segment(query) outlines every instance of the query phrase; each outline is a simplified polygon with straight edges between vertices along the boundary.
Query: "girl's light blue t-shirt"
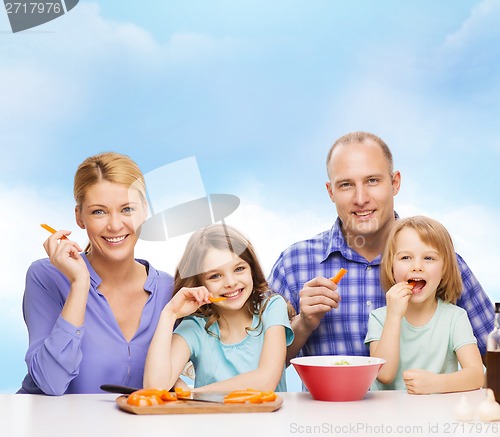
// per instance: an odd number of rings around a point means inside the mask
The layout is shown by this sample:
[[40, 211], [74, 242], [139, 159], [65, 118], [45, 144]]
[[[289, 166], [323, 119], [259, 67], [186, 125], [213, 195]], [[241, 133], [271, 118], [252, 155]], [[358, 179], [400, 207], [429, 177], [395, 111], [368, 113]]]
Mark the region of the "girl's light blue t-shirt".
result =
[[[278, 325], [285, 327], [287, 347], [292, 343], [294, 336], [289, 320], [286, 303], [281, 295], [272, 295], [262, 315], [262, 325], [255, 331], [250, 331], [241, 342], [233, 344], [224, 344], [216, 337], [207, 333], [205, 329], [206, 319], [195, 316], [185, 317], [173, 333], [182, 336], [187, 343], [191, 351], [191, 360], [195, 369], [195, 387], [199, 387], [228, 379], [242, 373], [257, 369], [264, 341], [265, 331], [270, 327]], [[275, 391], [282, 392], [286, 391], [285, 365], [284, 367], [282, 377]], [[220, 337], [218, 323], [214, 323], [209, 330]], [[254, 314], [251, 328], [256, 328], [258, 321], [258, 317]]]
[[[392, 384], [383, 384], [376, 380], [372, 385], [371, 390], [407, 390], [403, 378], [403, 371], [410, 369], [424, 369], [439, 374], [452, 373], [458, 371], [458, 362], [456, 351], [461, 347], [468, 344], [477, 344], [468, 316], [465, 310], [455, 305], [438, 300], [438, 305], [432, 319], [426, 324], [422, 326], [413, 326], [403, 317], [401, 324], [400, 347], [400, 361], [397, 374]], [[387, 307], [381, 307], [371, 312], [368, 324], [368, 330], [365, 340], [365, 344], [380, 340], [387, 312]]]

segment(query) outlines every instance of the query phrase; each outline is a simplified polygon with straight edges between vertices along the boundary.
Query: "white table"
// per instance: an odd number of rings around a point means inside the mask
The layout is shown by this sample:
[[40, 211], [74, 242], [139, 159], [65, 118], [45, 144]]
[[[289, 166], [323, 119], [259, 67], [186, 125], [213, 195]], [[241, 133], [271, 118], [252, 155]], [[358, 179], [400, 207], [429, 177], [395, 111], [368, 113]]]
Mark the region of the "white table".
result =
[[362, 401], [341, 403], [314, 401], [308, 393], [279, 393], [285, 401], [277, 412], [269, 413], [176, 415], [160, 415], [142, 416], [125, 413], [117, 408], [115, 403], [116, 395], [68, 395], [57, 397], [30, 395], [0, 394], [0, 436], [11, 437], [36, 437], [83, 436], [87, 437], [114, 436], [126, 437], [175, 436], [189, 437], [198, 435], [205, 436], [256, 437], [260, 435], [269, 436], [432, 436], [473, 436], [500, 435], [500, 422], [489, 423], [477, 421], [467, 423], [457, 422], [452, 411], [462, 396], [466, 396], [470, 405], [475, 408], [485, 399], [485, 390], [451, 394], [416, 396], [400, 391], [370, 392]]

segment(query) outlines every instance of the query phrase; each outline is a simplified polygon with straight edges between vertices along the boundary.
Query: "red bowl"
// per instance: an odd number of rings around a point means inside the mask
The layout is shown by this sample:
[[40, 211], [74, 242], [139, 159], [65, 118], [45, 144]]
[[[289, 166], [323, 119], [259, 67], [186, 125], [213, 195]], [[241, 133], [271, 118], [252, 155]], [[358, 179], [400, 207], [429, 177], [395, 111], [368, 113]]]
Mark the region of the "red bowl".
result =
[[385, 360], [380, 358], [375, 358], [363, 356], [313, 356], [294, 358], [291, 362], [304, 384], [307, 388], [314, 399], [324, 401], [354, 401], [363, 399], [377, 375]]

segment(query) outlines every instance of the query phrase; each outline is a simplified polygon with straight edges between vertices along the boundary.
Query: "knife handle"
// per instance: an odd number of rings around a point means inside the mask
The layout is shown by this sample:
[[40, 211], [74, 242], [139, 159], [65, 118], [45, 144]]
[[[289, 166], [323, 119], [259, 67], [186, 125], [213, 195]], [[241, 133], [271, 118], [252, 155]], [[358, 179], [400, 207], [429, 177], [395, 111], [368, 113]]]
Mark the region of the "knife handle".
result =
[[140, 389], [125, 386], [110, 384], [104, 384], [100, 386], [101, 390], [112, 393], [121, 394], [130, 394]]

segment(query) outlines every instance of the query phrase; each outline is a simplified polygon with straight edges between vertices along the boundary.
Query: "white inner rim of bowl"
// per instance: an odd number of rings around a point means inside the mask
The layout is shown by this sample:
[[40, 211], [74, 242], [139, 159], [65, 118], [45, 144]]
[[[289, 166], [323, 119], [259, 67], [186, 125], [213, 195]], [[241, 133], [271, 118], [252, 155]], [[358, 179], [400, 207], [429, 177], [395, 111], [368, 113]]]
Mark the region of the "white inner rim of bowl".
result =
[[[312, 356], [295, 358], [291, 360], [291, 364], [322, 367], [348, 367], [366, 366], [377, 365], [385, 363], [385, 360], [380, 358], [361, 356], [351, 356], [332, 355], [328, 356]], [[349, 364], [334, 364], [340, 362], [346, 362]]]

